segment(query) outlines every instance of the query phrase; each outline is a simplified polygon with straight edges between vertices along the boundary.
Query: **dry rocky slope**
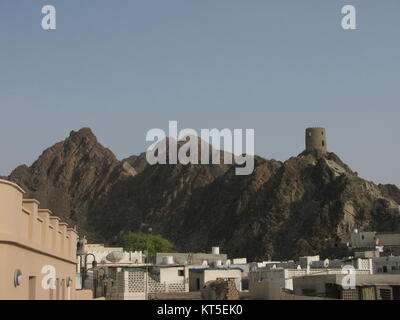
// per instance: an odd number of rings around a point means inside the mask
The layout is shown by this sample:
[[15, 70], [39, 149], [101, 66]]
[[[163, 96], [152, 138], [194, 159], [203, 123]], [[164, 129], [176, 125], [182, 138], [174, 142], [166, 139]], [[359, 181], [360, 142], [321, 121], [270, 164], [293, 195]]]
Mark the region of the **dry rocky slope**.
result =
[[21, 166], [15, 169], [8, 178], [25, 188], [28, 197], [38, 198], [43, 207], [48, 207], [72, 225], [77, 225], [79, 231], [93, 241], [119, 244], [125, 232], [132, 231], [146, 232], [149, 227], [173, 241], [177, 250], [190, 251], [206, 251], [213, 245], [218, 245], [231, 256], [245, 256], [251, 259], [281, 259], [319, 253], [326, 257], [340, 256], [347, 253], [346, 243], [351, 229], [386, 231], [400, 230], [400, 191], [395, 185], [378, 185], [360, 178], [332, 152], [322, 156], [305, 152], [282, 163], [255, 156], [255, 170], [251, 176], [235, 176], [235, 165], [148, 165], [143, 161], [144, 154], [119, 161], [110, 150], [103, 147], [87, 127], [76, 132], [72, 131], [68, 138], [46, 150], [31, 167]]

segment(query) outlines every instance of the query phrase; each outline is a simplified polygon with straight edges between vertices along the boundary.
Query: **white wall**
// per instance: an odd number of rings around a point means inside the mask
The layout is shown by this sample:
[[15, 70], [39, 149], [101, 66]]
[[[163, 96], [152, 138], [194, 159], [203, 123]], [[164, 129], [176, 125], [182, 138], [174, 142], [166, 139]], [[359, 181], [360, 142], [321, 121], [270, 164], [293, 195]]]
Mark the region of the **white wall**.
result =
[[[384, 257], [372, 258], [372, 264], [373, 272], [374, 274], [379, 273], [384, 273], [383, 270], [386, 265], [386, 267], [387, 273], [398, 274], [400, 274], [400, 257], [398, 256], [389, 257], [391, 256], [387, 257]], [[393, 268], [394, 270], [391, 269]]]
[[376, 245], [375, 242], [375, 238], [376, 232], [361, 232], [355, 233], [357, 232], [352, 232], [350, 236], [350, 243], [353, 248], [373, 247]]

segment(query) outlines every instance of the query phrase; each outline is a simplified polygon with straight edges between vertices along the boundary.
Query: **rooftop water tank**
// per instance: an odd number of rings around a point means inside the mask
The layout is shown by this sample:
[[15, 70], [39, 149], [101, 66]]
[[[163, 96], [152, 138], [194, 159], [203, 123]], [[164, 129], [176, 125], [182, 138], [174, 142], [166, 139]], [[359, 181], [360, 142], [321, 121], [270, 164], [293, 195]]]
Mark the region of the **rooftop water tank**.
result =
[[164, 265], [170, 265], [174, 264], [174, 261], [173, 256], [164, 256], [162, 260]]
[[212, 254], [217, 254], [215, 255], [219, 254], [219, 247], [212, 247]]

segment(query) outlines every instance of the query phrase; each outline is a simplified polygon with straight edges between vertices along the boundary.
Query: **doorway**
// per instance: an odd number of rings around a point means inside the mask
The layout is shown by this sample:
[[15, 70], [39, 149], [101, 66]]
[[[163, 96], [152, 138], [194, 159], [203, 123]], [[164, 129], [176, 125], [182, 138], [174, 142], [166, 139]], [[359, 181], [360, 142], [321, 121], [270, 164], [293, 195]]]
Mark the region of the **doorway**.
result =
[[36, 277], [34, 276], [30, 276], [29, 279], [29, 300], [35, 300], [36, 298]]

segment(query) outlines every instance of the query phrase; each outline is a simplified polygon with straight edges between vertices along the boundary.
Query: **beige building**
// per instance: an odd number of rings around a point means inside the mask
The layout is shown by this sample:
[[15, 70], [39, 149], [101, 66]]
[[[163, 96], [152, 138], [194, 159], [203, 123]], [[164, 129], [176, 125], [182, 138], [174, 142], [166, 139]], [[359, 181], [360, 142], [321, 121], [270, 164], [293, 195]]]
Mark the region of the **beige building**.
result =
[[71, 299], [90, 298], [90, 293], [83, 291], [75, 292], [76, 272], [76, 250], [77, 232], [46, 209], [39, 209], [39, 202], [31, 199], [23, 199], [24, 190], [14, 183], [0, 179], [0, 299], [65, 300]]

